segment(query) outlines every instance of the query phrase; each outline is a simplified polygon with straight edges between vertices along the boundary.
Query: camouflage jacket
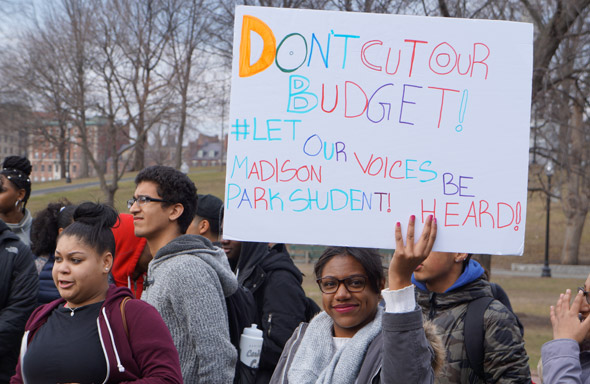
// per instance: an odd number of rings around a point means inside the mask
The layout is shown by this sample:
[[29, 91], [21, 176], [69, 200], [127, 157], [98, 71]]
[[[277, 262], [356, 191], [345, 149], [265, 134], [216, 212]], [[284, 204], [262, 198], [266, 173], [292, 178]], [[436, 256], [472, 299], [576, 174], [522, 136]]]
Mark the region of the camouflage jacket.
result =
[[[422, 309], [424, 319], [432, 320], [439, 329], [446, 351], [446, 361], [441, 375], [435, 379], [435, 383], [442, 384], [475, 383], [484, 383], [470, 368], [464, 345], [464, 320], [468, 303], [476, 298], [484, 296], [493, 296], [489, 283], [481, 277], [471, 282], [450, 292], [441, 293], [427, 292], [417, 287], [417, 299]], [[484, 315], [485, 336], [484, 345], [484, 369], [486, 377], [485, 383], [531, 383], [527, 354], [524, 347], [524, 341], [513, 313], [499, 301], [494, 300], [487, 309]]]

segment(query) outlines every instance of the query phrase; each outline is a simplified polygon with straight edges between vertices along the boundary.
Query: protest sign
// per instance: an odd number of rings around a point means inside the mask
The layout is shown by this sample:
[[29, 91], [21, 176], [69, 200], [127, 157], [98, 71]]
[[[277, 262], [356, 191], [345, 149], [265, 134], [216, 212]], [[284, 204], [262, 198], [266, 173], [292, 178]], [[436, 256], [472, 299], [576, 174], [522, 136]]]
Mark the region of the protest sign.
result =
[[410, 215], [416, 215], [418, 235], [427, 216], [434, 214], [438, 223], [437, 250], [498, 254], [523, 254], [526, 210], [532, 65], [532, 25], [512, 22], [284, 9], [240, 6], [236, 8], [231, 100], [228, 139], [224, 237], [237, 240], [395, 248], [394, 229], [398, 221], [405, 230]]

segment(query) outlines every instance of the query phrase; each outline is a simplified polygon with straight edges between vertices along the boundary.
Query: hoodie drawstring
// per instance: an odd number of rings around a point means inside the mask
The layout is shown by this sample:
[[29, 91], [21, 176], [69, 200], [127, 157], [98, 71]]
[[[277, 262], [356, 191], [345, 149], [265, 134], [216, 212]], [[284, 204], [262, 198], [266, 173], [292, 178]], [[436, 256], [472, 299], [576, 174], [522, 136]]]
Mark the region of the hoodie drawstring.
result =
[[106, 315], [106, 309], [103, 307], [102, 309], [106, 324], [108, 329], [116, 359], [119, 372], [124, 372], [125, 368], [121, 363], [118, 353], [110, 324]]

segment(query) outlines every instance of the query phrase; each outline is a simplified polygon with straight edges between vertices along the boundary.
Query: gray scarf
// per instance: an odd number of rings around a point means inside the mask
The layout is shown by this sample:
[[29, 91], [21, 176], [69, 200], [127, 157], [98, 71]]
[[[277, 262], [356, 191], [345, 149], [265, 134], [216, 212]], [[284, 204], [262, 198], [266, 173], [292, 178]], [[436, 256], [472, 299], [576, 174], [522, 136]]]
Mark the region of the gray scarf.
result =
[[359, 372], [367, 350], [370, 344], [381, 331], [383, 310], [379, 307], [374, 320], [363, 327], [354, 336], [343, 348], [336, 352], [333, 340], [333, 319], [325, 312], [321, 312], [311, 321], [296, 353], [288, 373], [288, 382], [302, 384], [330, 384], [334, 383], [343, 384], [354, 383]]

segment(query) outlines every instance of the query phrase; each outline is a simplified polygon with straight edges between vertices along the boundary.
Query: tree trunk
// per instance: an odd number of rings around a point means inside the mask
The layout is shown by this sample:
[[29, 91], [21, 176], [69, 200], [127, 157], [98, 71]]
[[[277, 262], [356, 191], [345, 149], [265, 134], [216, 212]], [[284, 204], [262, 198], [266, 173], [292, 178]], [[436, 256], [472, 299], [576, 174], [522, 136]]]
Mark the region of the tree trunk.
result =
[[133, 168], [134, 171], [139, 171], [144, 168], [145, 152], [145, 147], [147, 142], [147, 138], [142, 132], [139, 136], [136, 143], [135, 150]]
[[566, 221], [565, 231], [565, 235], [561, 258], [561, 263], [564, 264], [577, 265], [578, 263], [579, 247], [587, 213], [587, 211], [577, 211], [575, 215]]
[[64, 150], [59, 149], [59, 153], [60, 173], [60, 179], [65, 179], [66, 177], [67, 165], [66, 154]]
[[85, 178], [89, 177], [89, 164], [88, 157], [85, 151], [82, 151], [81, 166], [80, 176], [81, 178]]
[[491, 259], [492, 259], [491, 255], [487, 254], [473, 254], [472, 257], [474, 260], [478, 261], [485, 270], [487, 274], [488, 278], [491, 278]]

